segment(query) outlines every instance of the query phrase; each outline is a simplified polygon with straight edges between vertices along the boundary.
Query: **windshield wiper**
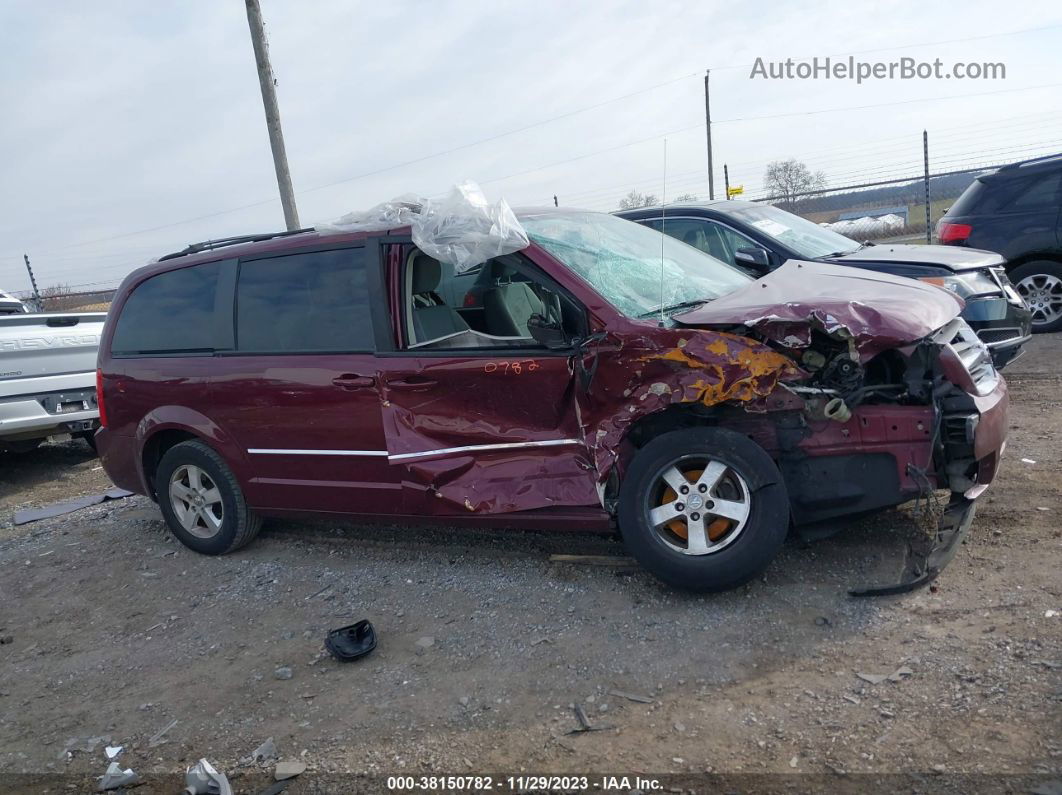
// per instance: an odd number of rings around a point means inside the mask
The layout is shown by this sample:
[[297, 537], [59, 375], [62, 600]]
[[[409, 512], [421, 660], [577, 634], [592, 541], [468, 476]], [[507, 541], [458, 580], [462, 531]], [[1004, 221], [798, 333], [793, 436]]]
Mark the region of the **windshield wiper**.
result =
[[636, 317], [640, 319], [648, 318], [662, 314], [672, 312], [680, 309], [693, 307], [708, 303], [710, 299], [693, 299], [669, 305], [660, 306], [640, 314]]

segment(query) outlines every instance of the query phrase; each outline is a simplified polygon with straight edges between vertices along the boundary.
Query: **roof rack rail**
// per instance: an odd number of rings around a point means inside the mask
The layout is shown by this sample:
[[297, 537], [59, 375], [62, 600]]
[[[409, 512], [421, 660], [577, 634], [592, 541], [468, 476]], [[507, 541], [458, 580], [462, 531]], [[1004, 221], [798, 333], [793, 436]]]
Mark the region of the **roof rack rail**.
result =
[[1007, 170], [1054, 160], [1062, 158], [1062, 153], [1054, 153], [1024, 160], [1004, 165], [998, 170]]
[[192, 244], [180, 251], [164, 255], [158, 261], [163, 261], [238, 244], [256, 242], [314, 231], [313, 227], [279, 232], [237, 236], [204, 241]]

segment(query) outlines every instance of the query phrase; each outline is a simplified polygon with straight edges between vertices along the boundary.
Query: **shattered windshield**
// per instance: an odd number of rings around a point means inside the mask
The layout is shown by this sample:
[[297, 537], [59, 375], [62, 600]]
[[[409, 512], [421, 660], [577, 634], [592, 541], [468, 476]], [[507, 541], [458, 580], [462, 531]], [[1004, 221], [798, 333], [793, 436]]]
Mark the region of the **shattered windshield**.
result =
[[754, 227], [764, 234], [780, 242], [805, 259], [810, 259], [852, 252], [860, 248], [859, 244], [847, 237], [793, 214], [768, 205], [726, 210], [733, 216]]
[[520, 215], [520, 220], [531, 239], [574, 271], [618, 310], [629, 317], [649, 317], [658, 312], [706, 302], [730, 293], [749, 283], [751, 279], [740, 271], [686, 244], [639, 224], [606, 214], [590, 212], [544, 212]]

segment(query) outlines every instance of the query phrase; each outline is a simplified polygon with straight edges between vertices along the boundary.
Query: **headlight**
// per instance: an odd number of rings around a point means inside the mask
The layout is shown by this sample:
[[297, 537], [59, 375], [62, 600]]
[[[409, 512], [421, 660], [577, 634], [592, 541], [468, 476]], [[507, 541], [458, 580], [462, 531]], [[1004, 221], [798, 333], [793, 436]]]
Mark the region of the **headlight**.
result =
[[964, 299], [982, 295], [999, 295], [1002, 291], [998, 282], [986, 271], [978, 271], [943, 276], [919, 277], [921, 281], [933, 284], [950, 290]]

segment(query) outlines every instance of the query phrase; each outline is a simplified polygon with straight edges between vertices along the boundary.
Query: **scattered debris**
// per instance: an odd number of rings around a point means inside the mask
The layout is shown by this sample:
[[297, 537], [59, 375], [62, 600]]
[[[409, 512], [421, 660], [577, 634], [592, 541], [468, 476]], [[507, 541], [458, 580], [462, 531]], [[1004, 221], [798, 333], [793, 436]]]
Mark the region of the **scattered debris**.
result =
[[435, 644], [435, 638], [431, 636], [424, 636], [416, 640], [415, 645], [421, 649], [427, 649], [433, 647]]
[[276, 781], [282, 781], [296, 777], [306, 770], [306, 765], [300, 761], [292, 760], [278, 762], [275, 768], [274, 777]]
[[148, 743], [148, 747], [153, 748], [166, 742], [165, 735], [178, 724], [178, 720], [175, 719], [149, 739]]
[[1044, 616], [1046, 618], [1051, 618], [1060, 615], [1058, 611], [1053, 609], [1049, 609], [1045, 611]]
[[273, 737], [269, 737], [258, 747], [254, 750], [250, 756], [240, 760], [240, 765], [250, 765], [250, 764], [271, 762], [277, 758], [277, 751]]
[[197, 764], [187, 769], [185, 781], [186, 787], [182, 795], [232, 795], [233, 790], [226, 776], [215, 769], [207, 759], [201, 758]]
[[1034, 460], [1029, 458], [1022, 458], [1021, 461], [1023, 463], [1032, 465], [1038, 463]]
[[38, 508], [24, 509], [15, 513], [12, 521], [15, 526], [67, 514], [94, 505], [100, 504], [106, 501], [121, 499], [132, 495], [132, 492], [118, 488], [113, 488], [102, 494], [92, 495], [62, 501]]
[[856, 673], [857, 677], [871, 684], [877, 685], [885, 681], [899, 682], [906, 677], [913, 675], [913, 671], [909, 668], [905, 666], [901, 666], [893, 672], [889, 674], [880, 674]]
[[113, 746], [107, 745], [104, 750], [106, 756], [108, 760], [114, 760], [123, 752], [124, 748], [123, 746]]
[[614, 689], [607, 693], [612, 696], [625, 699], [633, 702], [647, 704], [653, 703], [654, 700], [650, 697], [631, 693]]
[[112, 762], [108, 767], [104, 775], [99, 777], [98, 791], [102, 792], [116, 789], [127, 786], [131, 786], [139, 782], [139, 777], [130, 767], [123, 770], [117, 762]]
[[293, 669], [289, 666], [278, 666], [274, 672], [274, 678], [278, 680], [289, 680], [293, 678]]
[[104, 744], [109, 744], [111, 741], [111, 735], [85, 738], [71, 738], [67, 740], [63, 750], [58, 756], [59, 759], [65, 759], [71, 757], [75, 753], [84, 753], [86, 754], [94, 752], [99, 745]]
[[588, 732], [605, 731], [615, 728], [610, 725], [599, 726], [592, 724], [581, 704], [576, 703], [573, 708], [577, 719], [580, 725], [566, 733], [570, 735]]
[[842, 696], [844, 700], [848, 701], [856, 705], [861, 704], [860, 700], [856, 697], [851, 695], [846, 694]]
[[815, 618], [815, 624], [818, 626], [829, 626], [831, 622], [827, 617], [823, 616], [819, 616]]
[[376, 648], [377, 638], [373, 625], [367, 620], [362, 620], [351, 625], [330, 631], [325, 640], [325, 646], [336, 659], [343, 662], [352, 661], [366, 655]]
[[550, 638], [546, 636], [540, 636], [531, 640], [530, 643], [531, 646], [536, 646], [542, 643], [551, 642]]
[[793, 755], [789, 761], [789, 768], [797, 768], [799, 760], [797, 755]]

